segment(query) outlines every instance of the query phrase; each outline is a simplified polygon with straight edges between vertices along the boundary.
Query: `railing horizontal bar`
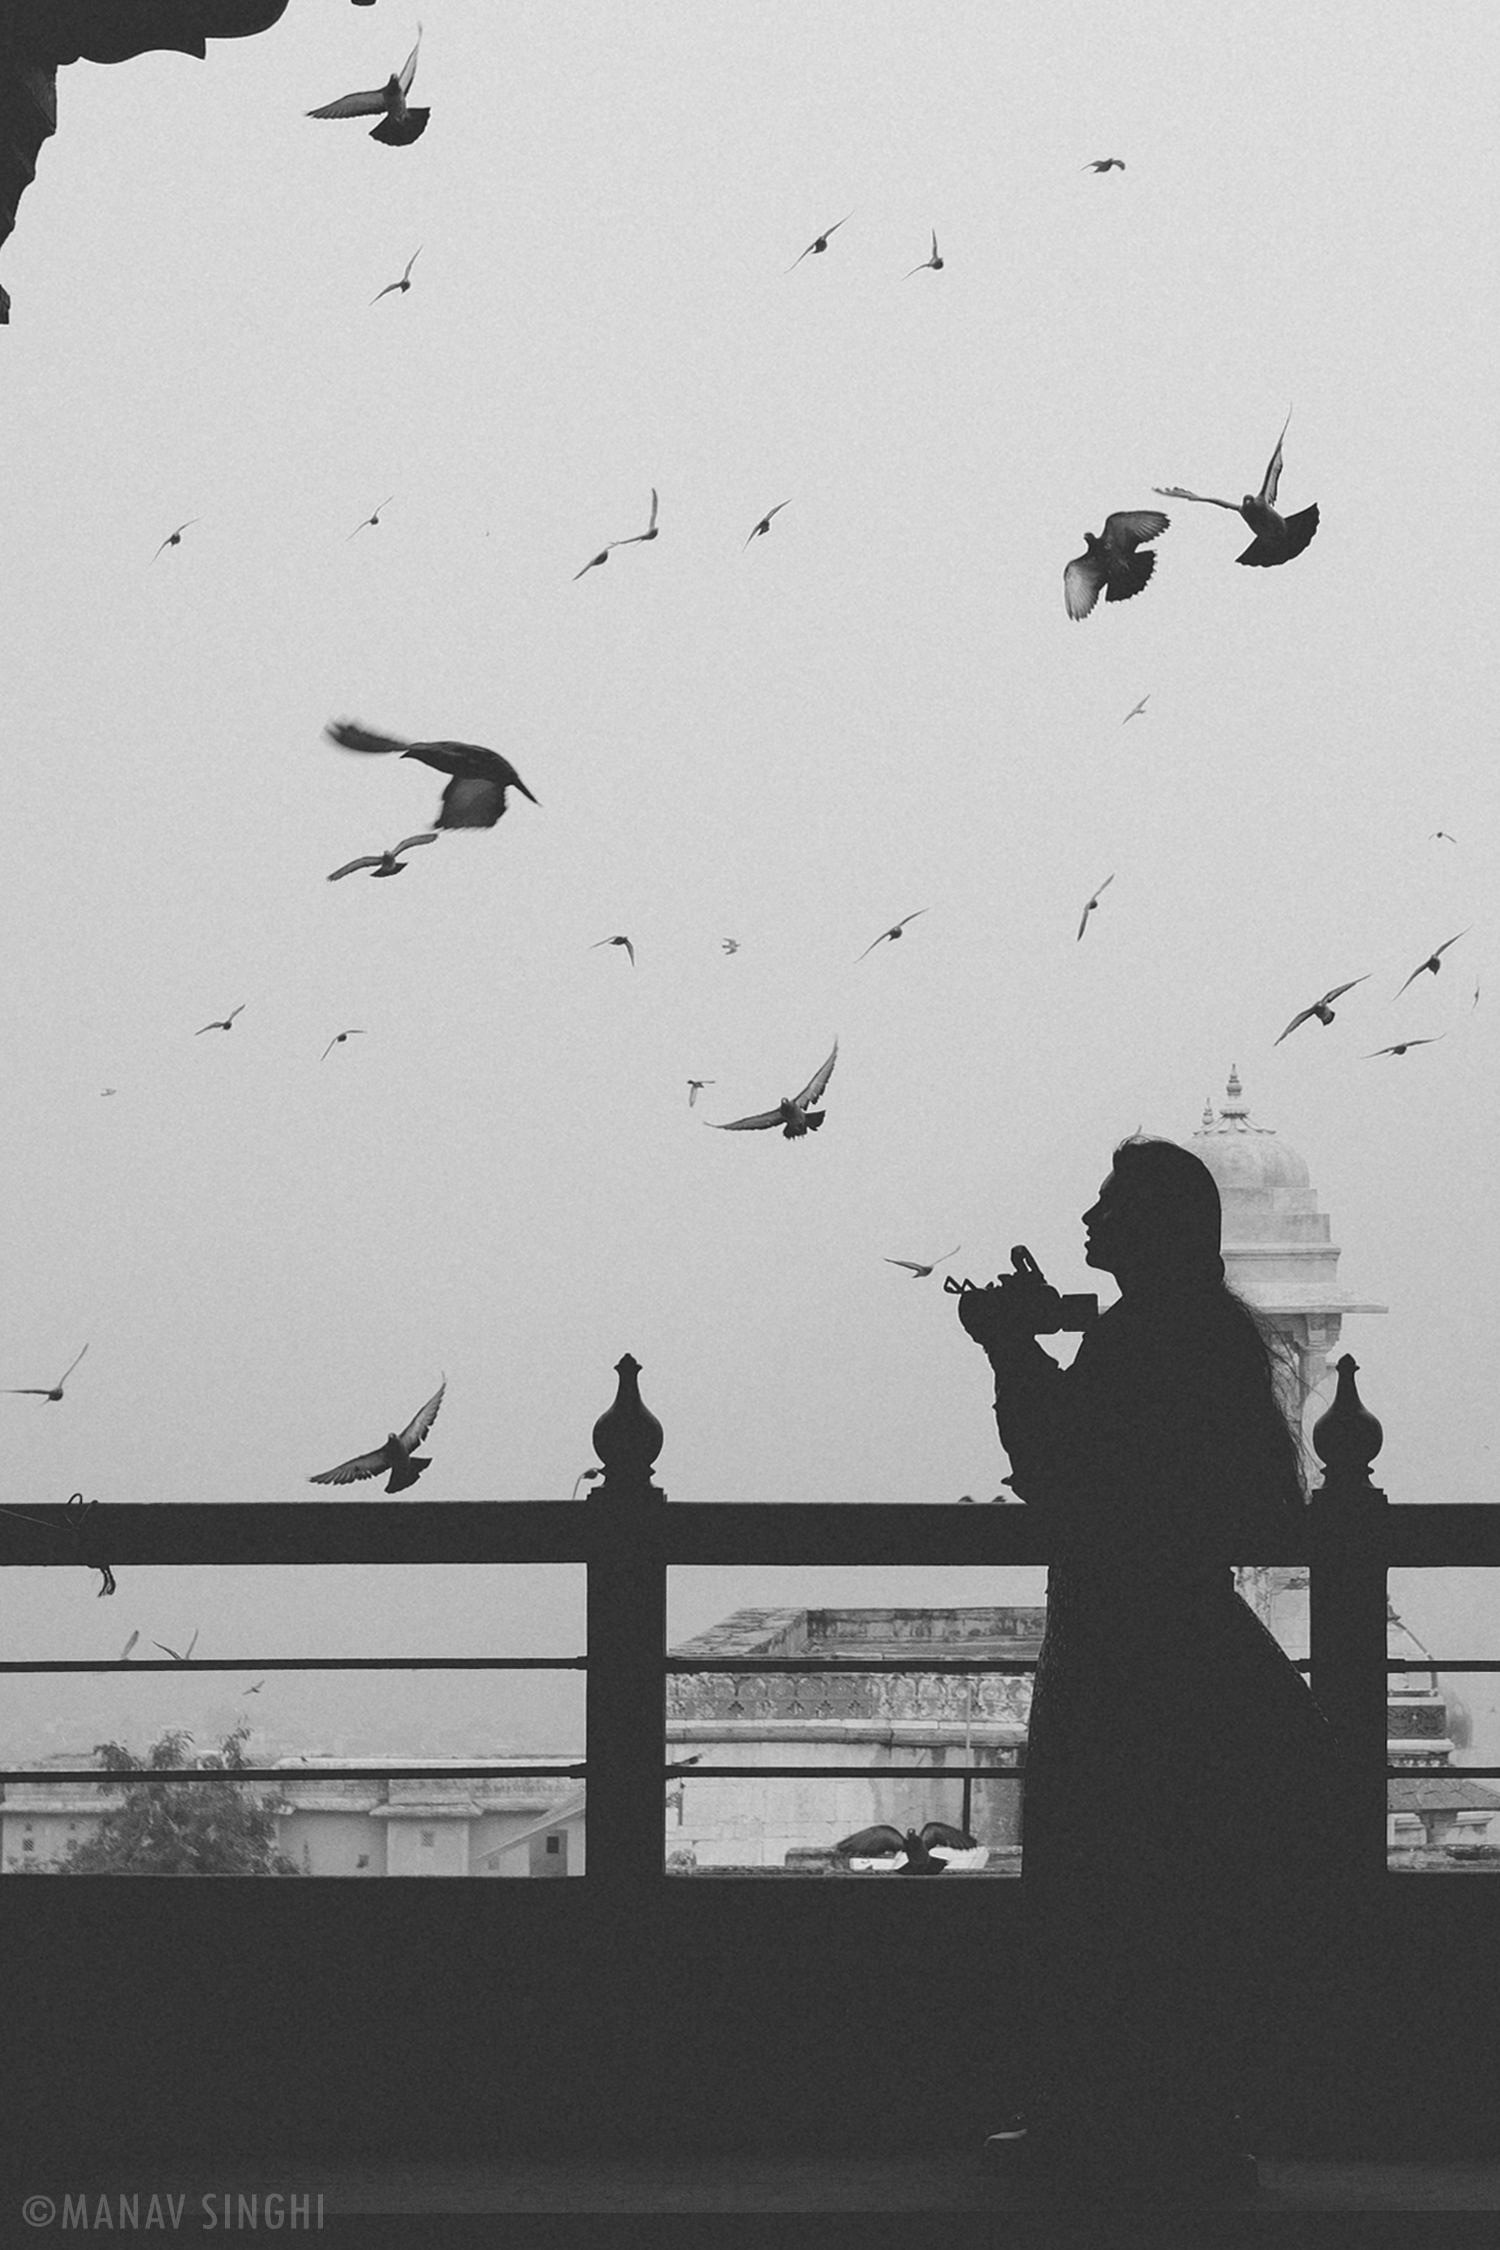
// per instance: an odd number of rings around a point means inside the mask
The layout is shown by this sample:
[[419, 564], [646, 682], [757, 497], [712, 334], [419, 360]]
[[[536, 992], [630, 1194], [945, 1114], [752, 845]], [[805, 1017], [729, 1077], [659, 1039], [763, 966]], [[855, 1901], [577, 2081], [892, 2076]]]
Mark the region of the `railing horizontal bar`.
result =
[[504, 1657], [402, 1657], [359, 1658], [192, 1659], [185, 1662], [169, 1659], [0, 1661], [0, 1675], [38, 1673], [146, 1673], [256, 1671], [517, 1670], [587, 1670], [587, 1657], [508, 1658]]
[[777, 1658], [667, 1659], [664, 1668], [669, 1675], [708, 1676], [719, 1674], [784, 1674], [823, 1673], [833, 1674], [950, 1672], [958, 1674], [1023, 1673], [1035, 1671], [1038, 1659], [912, 1657], [908, 1658], [853, 1657], [824, 1659]]
[[1422, 1780], [1440, 1780], [1500, 1778], [1500, 1766], [1451, 1766], [1388, 1765], [1386, 1769], [1387, 1778], [1396, 1778]]
[[1393, 1658], [1388, 1660], [1387, 1668], [1389, 1672], [1406, 1671], [1415, 1672], [1431, 1670], [1489, 1672], [1500, 1672], [1500, 1660], [1455, 1660], [1439, 1657], [1424, 1657], [1420, 1660]]
[[738, 1765], [669, 1765], [663, 1770], [671, 1778], [856, 1778], [885, 1781], [942, 1781], [965, 1778], [1012, 1781], [1024, 1779], [1024, 1767], [997, 1768], [986, 1766], [901, 1767], [842, 1764], [836, 1765], [779, 1765], [758, 1763]]
[[584, 1762], [568, 1764], [449, 1766], [439, 1768], [423, 1765], [367, 1767], [358, 1766], [201, 1768], [106, 1771], [97, 1768], [73, 1771], [24, 1769], [0, 1769], [0, 1784], [23, 1784], [44, 1790], [60, 1783], [88, 1783], [103, 1788], [117, 1788], [138, 1783], [176, 1782], [271, 1781], [282, 1784], [344, 1780], [448, 1780], [563, 1777], [583, 1779], [587, 1773]]

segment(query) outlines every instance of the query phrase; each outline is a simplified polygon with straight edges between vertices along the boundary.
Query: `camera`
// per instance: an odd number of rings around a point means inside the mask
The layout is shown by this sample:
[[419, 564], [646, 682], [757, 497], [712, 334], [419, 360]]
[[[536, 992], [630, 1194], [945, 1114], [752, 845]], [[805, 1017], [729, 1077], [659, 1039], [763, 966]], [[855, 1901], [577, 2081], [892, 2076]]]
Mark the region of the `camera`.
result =
[[1022, 1244], [1011, 1249], [1012, 1272], [1000, 1275], [993, 1284], [978, 1286], [968, 1279], [945, 1278], [944, 1291], [957, 1295], [973, 1292], [994, 1302], [995, 1315], [1032, 1336], [1083, 1332], [1098, 1318], [1098, 1297], [1091, 1293], [1061, 1294], [1051, 1288], [1029, 1250]]

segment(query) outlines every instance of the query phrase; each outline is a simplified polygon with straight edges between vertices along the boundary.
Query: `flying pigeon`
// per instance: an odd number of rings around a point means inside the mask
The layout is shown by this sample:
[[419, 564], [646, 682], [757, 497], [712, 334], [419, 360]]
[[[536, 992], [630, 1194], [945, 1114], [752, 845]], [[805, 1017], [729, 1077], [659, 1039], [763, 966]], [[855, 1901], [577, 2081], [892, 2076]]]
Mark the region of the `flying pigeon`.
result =
[[1412, 1047], [1423, 1044], [1435, 1043], [1447, 1034], [1438, 1034], [1426, 1037], [1409, 1039], [1372, 1052], [1363, 1059], [1377, 1059], [1384, 1055], [1402, 1056]]
[[1146, 704], [1149, 700], [1149, 694], [1141, 699], [1126, 716], [1122, 724], [1127, 723], [1136, 716], [1144, 714]]
[[435, 1394], [400, 1433], [391, 1433], [381, 1447], [347, 1461], [330, 1470], [313, 1476], [308, 1480], [320, 1484], [345, 1484], [390, 1472], [387, 1494], [403, 1490], [416, 1483], [431, 1460], [415, 1452], [434, 1424], [446, 1388], [445, 1377]]
[[615, 546], [654, 540], [657, 536], [658, 496], [656, 489], [652, 487], [651, 496], [651, 509], [648, 529], [644, 533], [611, 543]]
[[138, 1642], [140, 1636], [138, 1630], [132, 1632], [121, 1652], [118, 1662], [128, 1662], [133, 1649]]
[[437, 841], [437, 835], [433, 830], [408, 837], [389, 850], [378, 855], [362, 856], [334, 871], [327, 878], [328, 882], [336, 881], [362, 868], [372, 868], [376, 878], [395, 876], [407, 870], [400, 856], [411, 848]]
[[813, 240], [786, 271], [790, 273], [808, 254], [821, 254], [826, 251], [831, 234], [844, 224], [854, 214], [847, 214], [845, 218], [837, 222]]
[[745, 541], [745, 548], [757, 537], [767, 535], [772, 520], [786, 505], [790, 504], [788, 500], [777, 504], [755, 525]]
[[189, 1663], [200, 1631], [196, 1629], [184, 1652], [178, 1652], [163, 1643], [152, 1643], [176, 1663]]
[[574, 582], [590, 570], [607, 562], [612, 548], [608, 545], [597, 554], [574, 575]]
[[1440, 956], [1472, 928], [1472, 924], [1442, 944], [1410, 974], [1395, 996], [1399, 997], [1416, 977], [1424, 972], [1439, 973], [1441, 968]]
[[405, 268], [401, 279], [385, 286], [370, 302], [372, 306], [386, 294], [397, 292], [405, 293], [411, 288], [410, 274], [422, 247], [419, 245], [418, 251], [413, 253]]
[[369, 518], [363, 519], [348, 536], [350, 540], [357, 535], [358, 530], [368, 527], [378, 527], [381, 513], [393, 500], [395, 496], [389, 496], [381, 502]]
[[391, 76], [382, 89], [351, 94], [307, 113], [311, 118], [336, 119], [377, 115], [382, 119], [369, 136], [390, 145], [407, 145], [423, 134], [431, 111], [426, 108], [409, 108], [406, 98], [413, 82], [421, 36], [419, 23], [416, 44], [401, 71]]
[[904, 1834], [889, 1824], [874, 1825], [840, 1841], [834, 1848], [834, 1858], [848, 1863], [853, 1870], [897, 1874], [911, 1877], [940, 1875], [952, 1868], [977, 1868], [986, 1865], [989, 1849], [961, 1829], [934, 1820], [925, 1824], [919, 1833], [909, 1828]]
[[903, 278], [911, 278], [916, 272], [929, 269], [939, 271], [943, 269], [945, 262], [939, 253], [935, 229], [932, 233], [932, 253], [928, 260], [922, 262], [918, 267], [911, 269]]
[[1104, 888], [1108, 888], [1115, 878], [1112, 872], [1101, 884], [1084, 906], [1076, 935], [1076, 939], [1081, 941], [1090, 915], [1097, 907]]
[[1273, 1044], [1278, 1044], [1305, 1021], [1315, 1017], [1326, 1026], [1334, 1021], [1334, 1013], [1331, 1003], [1359, 983], [1367, 980], [1367, 975], [1330, 989], [1318, 1000], [1295, 1015]]
[[636, 966], [632, 941], [626, 935], [616, 935], [594, 943], [589, 949], [597, 949], [602, 946], [616, 946], [625, 948], [630, 959], [632, 967]]
[[1458, 840], [1448, 832], [1440, 830], [1432, 833], [1430, 840], [1446, 840], [1456, 845]]
[[351, 1027], [335, 1035], [323, 1052], [321, 1059], [326, 1059], [328, 1055], [336, 1045], [346, 1042], [350, 1036], [365, 1035], [360, 1027]]
[[907, 923], [929, 910], [923, 909], [915, 912], [882, 933], [856, 960], [861, 961], [882, 941], [899, 939]]
[[64, 1385], [89, 1348], [87, 1342], [54, 1387], [6, 1387], [7, 1395], [34, 1395], [54, 1403], [62, 1401]]
[[1246, 494], [1238, 504], [1197, 494], [1182, 488], [1152, 488], [1162, 495], [1214, 505], [1240, 514], [1255, 535], [1250, 546], [1235, 559], [1244, 566], [1273, 567], [1291, 560], [1308, 546], [1319, 526], [1319, 509], [1315, 503], [1292, 517], [1282, 517], [1275, 505], [1283, 465], [1282, 446], [1290, 415], [1277, 442], [1258, 495]]
[[265, 1683], [264, 1678], [251, 1686], [244, 1691], [247, 1696], [261, 1691]]
[[883, 1261], [902, 1267], [909, 1271], [914, 1278], [923, 1278], [931, 1275], [937, 1265], [956, 1255], [961, 1246], [955, 1246], [953, 1250], [930, 1263], [925, 1264], [907, 1260], [887, 1258]]
[[708, 1081], [693, 1079], [689, 1079], [688, 1083], [689, 1091], [689, 1108], [695, 1105], [698, 1092], [707, 1086], [715, 1085], [717, 1081]]
[[189, 519], [165, 538], [152, 557], [153, 563], [167, 547], [175, 547], [181, 543], [183, 531], [202, 521], [202, 519]]
[[442, 794], [440, 812], [433, 825], [438, 829], [494, 827], [506, 811], [506, 791], [513, 787], [531, 802], [538, 803], [505, 756], [481, 746], [456, 742], [408, 743], [364, 729], [354, 722], [330, 722], [324, 733], [341, 747], [368, 754], [394, 754], [413, 759], [453, 776]]
[[1067, 563], [1064, 574], [1065, 602], [1070, 619], [1080, 620], [1089, 616], [1102, 590], [1107, 601], [1123, 601], [1139, 593], [1149, 581], [1155, 566], [1155, 555], [1135, 552], [1140, 543], [1155, 539], [1169, 527], [1169, 518], [1155, 511], [1126, 511], [1109, 514], [1101, 535], [1085, 534], [1085, 553]]
[[740, 941], [727, 937], [722, 943], [722, 950], [728, 955], [732, 955], [740, 949]]
[[838, 1051], [836, 1040], [828, 1058], [797, 1096], [783, 1098], [775, 1109], [718, 1125], [713, 1129], [730, 1130], [770, 1129], [780, 1125], [788, 1141], [820, 1129], [825, 1113], [810, 1106], [822, 1096], [832, 1074]]
[[1126, 169], [1125, 160], [1113, 159], [1091, 160], [1080, 169], [1091, 170], [1099, 174], [1104, 174], [1115, 168]]
[[241, 1003], [232, 1011], [226, 1019], [218, 1019], [199, 1028], [194, 1036], [201, 1036], [205, 1032], [212, 1029], [220, 1029], [228, 1032], [232, 1027], [234, 1021], [238, 1014], [243, 1011], [245, 1004]]

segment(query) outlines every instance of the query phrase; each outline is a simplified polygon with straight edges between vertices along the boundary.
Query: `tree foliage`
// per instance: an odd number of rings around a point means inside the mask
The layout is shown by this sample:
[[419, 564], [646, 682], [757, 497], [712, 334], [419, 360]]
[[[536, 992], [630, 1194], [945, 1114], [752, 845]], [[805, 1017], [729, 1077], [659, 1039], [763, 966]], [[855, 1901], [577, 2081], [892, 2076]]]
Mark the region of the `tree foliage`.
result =
[[109, 1774], [122, 1776], [191, 1767], [217, 1778], [187, 1782], [123, 1782], [124, 1804], [106, 1816], [93, 1835], [72, 1845], [60, 1871], [70, 1874], [288, 1875], [300, 1872], [292, 1861], [276, 1849], [276, 1815], [246, 1784], [231, 1777], [248, 1763], [243, 1753], [249, 1730], [242, 1724], [223, 1739], [218, 1750], [194, 1758], [187, 1751], [193, 1737], [185, 1730], [171, 1728], [160, 1737], [143, 1760], [117, 1741], [96, 1745], [95, 1754]]

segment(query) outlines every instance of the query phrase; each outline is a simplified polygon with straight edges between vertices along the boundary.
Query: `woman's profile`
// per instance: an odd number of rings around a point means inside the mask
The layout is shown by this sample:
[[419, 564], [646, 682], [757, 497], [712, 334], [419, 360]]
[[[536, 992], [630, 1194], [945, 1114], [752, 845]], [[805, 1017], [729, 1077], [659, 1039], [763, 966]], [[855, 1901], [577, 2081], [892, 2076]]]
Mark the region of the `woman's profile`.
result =
[[1232, 1564], [1255, 1562], [1299, 1520], [1305, 1501], [1299, 1444], [1285, 1410], [1276, 1351], [1248, 1306], [1224, 1284], [1217, 1183], [1198, 1158], [1172, 1142], [1123, 1141], [1085, 1224], [1087, 1262], [1116, 1276], [1121, 1296], [1088, 1330], [1066, 1371], [1035, 1341], [1037, 1281], [1023, 1275], [960, 1297], [960, 1317], [995, 1369], [997, 1422], [1017, 1495], [1047, 1523], [1050, 1553], [1046, 1627], [1030, 1715], [1022, 1807], [1026, 2054], [1025, 2161], [1104, 2197], [1251, 2192], [1256, 2171], [1243, 2118], [1268, 1962], [1309, 1952], [1338, 1864], [1340, 1758], [1307, 1685], [1234, 1587]]

